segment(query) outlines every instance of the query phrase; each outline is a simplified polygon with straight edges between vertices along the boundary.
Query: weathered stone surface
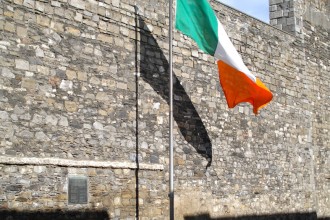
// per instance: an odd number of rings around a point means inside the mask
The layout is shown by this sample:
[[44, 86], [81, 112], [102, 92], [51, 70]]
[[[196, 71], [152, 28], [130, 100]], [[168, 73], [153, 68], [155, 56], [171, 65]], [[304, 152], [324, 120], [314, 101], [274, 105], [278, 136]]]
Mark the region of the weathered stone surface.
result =
[[71, 70], [67, 70], [66, 73], [67, 77], [69, 80], [73, 80], [73, 79], [77, 78], [77, 75], [75, 71]]
[[15, 32], [16, 26], [15, 28], [15, 24], [10, 22], [6, 22], [4, 27], [4, 31], [5, 30], [9, 32]]
[[36, 47], [36, 56], [39, 57], [44, 57], [44, 53], [42, 49], [38, 47], [37, 49]]
[[24, 37], [22, 38], [27, 37], [28, 32], [27, 34], [27, 28], [21, 27], [22, 26], [17, 26], [17, 35], [20, 37]]
[[8, 78], [15, 78], [15, 76], [10, 70], [10, 69], [4, 67], [3, 69], [2, 67], [2, 76]]
[[62, 116], [60, 116], [60, 118], [58, 122], [59, 125], [62, 126], [67, 127], [68, 125], [68, 119], [66, 117]]
[[4, 121], [9, 119], [9, 116], [7, 112], [5, 111], [0, 111], [0, 118], [3, 122]]
[[99, 122], [98, 123], [97, 121], [93, 123], [93, 127], [98, 130], [103, 130], [103, 124]]
[[23, 78], [21, 86], [23, 87], [21, 88], [25, 88], [29, 90], [35, 90], [37, 87], [37, 83], [34, 79], [24, 78]]
[[112, 43], [113, 41], [113, 37], [103, 34], [99, 34], [97, 38], [98, 40], [108, 43]]
[[106, 94], [108, 93], [103, 92], [99, 92], [97, 93], [95, 98], [97, 99], [95, 100], [104, 101], [108, 101], [109, 99], [108, 95]]
[[49, 124], [55, 126], [57, 125], [58, 121], [57, 117], [53, 115], [47, 115], [46, 118], [46, 124]]
[[31, 122], [34, 124], [39, 124], [43, 123], [44, 117], [38, 114], [34, 114]]
[[38, 65], [37, 66], [37, 72], [45, 75], [49, 75], [50, 72], [49, 67]]
[[99, 78], [95, 77], [91, 77], [90, 82], [92, 84], [94, 84], [99, 85], [101, 82]]
[[77, 8], [81, 9], [85, 9], [85, 1], [81, 0], [69, 0], [69, 4]]
[[73, 85], [72, 81], [66, 80], [62, 80], [60, 84], [60, 89], [61, 89], [65, 91], [71, 90], [73, 86]]
[[40, 131], [38, 132], [36, 132], [35, 136], [36, 140], [41, 141], [49, 141], [50, 140], [46, 134], [44, 132]]
[[38, 24], [45, 27], [49, 27], [50, 23], [50, 19], [48, 17], [40, 15], [37, 15], [37, 24]]
[[72, 27], [67, 27], [66, 30], [66, 32], [75, 36], [80, 36], [81, 33], [80, 30]]
[[78, 72], [77, 75], [78, 80], [85, 81], [87, 81], [87, 73], [83, 72]]
[[22, 70], [29, 70], [30, 66], [28, 61], [26, 60], [19, 59], [15, 59], [16, 68]]
[[65, 107], [68, 112], [76, 112], [78, 107], [76, 103], [71, 101], [65, 101]]

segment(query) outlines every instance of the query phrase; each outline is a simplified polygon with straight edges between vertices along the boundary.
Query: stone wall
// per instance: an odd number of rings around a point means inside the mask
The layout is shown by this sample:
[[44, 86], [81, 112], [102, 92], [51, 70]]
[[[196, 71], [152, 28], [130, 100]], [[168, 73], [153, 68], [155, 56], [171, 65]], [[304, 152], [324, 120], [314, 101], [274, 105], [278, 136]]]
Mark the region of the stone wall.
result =
[[[18, 166], [12, 165], [10, 166], [1, 166], [0, 170], [2, 174], [1, 189], [1, 205], [0, 216], [4, 217], [2, 214], [3, 210], [8, 211], [8, 218], [14, 209], [17, 213], [27, 213], [35, 211], [40, 211], [28, 219], [37, 219], [43, 215], [47, 216], [47, 212], [55, 212], [56, 219], [104, 219], [99, 217], [96, 212], [106, 211], [104, 216], [108, 217], [108, 219], [123, 219], [134, 218], [136, 211], [136, 204], [138, 203], [140, 216], [151, 216], [161, 218], [163, 209], [167, 202], [164, 198], [166, 193], [165, 191], [154, 193], [160, 187], [165, 187], [162, 182], [163, 174], [160, 172], [139, 172], [139, 180], [142, 185], [136, 197], [135, 180], [136, 175], [134, 170], [128, 169], [115, 169], [115, 170], [96, 168], [73, 168], [53, 166]], [[88, 204], [74, 205], [68, 205], [68, 176], [84, 176], [88, 177], [88, 185], [89, 195]], [[66, 211], [76, 211], [76, 216], [61, 216]], [[20, 214], [22, 218], [15, 218], [19, 215], [13, 213], [14, 219], [25, 219], [24, 214]], [[90, 212], [89, 217], [83, 216]], [[54, 219], [53, 215], [50, 219]], [[7, 219], [6, 217], [1, 219]]]
[[[316, 184], [315, 186], [317, 198], [317, 208], [319, 216], [329, 216], [329, 206], [330, 202], [329, 198], [330, 184], [330, 136], [328, 135], [330, 128], [330, 116], [329, 112], [330, 108], [329, 99], [330, 89], [329, 78], [330, 80], [329, 69], [330, 65], [329, 60], [330, 48], [329, 44], [330, 40], [330, 0], [326, 1], [311, 1], [307, 4], [303, 16], [304, 21], [303, 26], [303, 38], [307, 46], [305, 51], [306, 57], [306, 74], [309, 74], [314, 82], [310, 92], [309, 99], [313, 105], [313, 109], [311, 139], [314, 150], [314, 158], [316, 177]], [[311, 98], [313, 97], [318, 97], [315, 99]], [[302, 8], [303, 3], [300, 3]]]
[[[279, 1], [275, 0], [270, 2], [271, 4], [270, 8], [275, 11], [271, 13], [272, 18], [271, 23], [284, 30], [290, 31], [292, 33], [297, 33], [304, 43], [305, 49], [305, 65], [304, 74], [310, 76], [310, 80], [315, 82], [308, 83], [313, 86], [307, 86], [305, 94], [308, 98], [308, 104], [312, 104], [311, 111], [311, 121], [308, 126], [312, 127], [309, 137], [313, 147], [313, 155], [315, 158], [314, 163], [316, 175], [316, 190], [318, 202], [318, 214], [323, 215], [327, 212], [325, 207], [329, 205], [329, 199], [327, 195], [329, 190], [329, 164], [329, 137], [325, 134], [329, 132], [329, 95], [329, 76], [328, 72], [329, 68], [329, 56], [330, 52], [329, 45], [330, 17], [329, 18], [330, 8], [330, 0], [320, 0], [306, 1], [302, 0], [296, 1]], [[292, 19], [296, 22], [289, 24], [288, 19]], [[276, 17], [282, 13], [284, 17]], [[293, 12], [287, 14], [287, 11]]]
[[[164, 1], [118, 1], [70, 0], [48, 1], [22, 0], [2, 0], [0, 7], [0, 65], [1, 69], [0, 88], [0, 214], [7, 216], [29, 212], [56, 213], [64, 219], [71, 215], [78, 219], [98, 219], [96, 211], [105, 211], [105, 218], [118, 219], [168, 219], [168, 33], [168, 3]], [[315, 213], [324, 217], [330, 216], [329, 203], [329, 125], [329, 30], [323, 25], [314, 24], [305, 12], [297, 37], [215, 2], [211, 3], [248, 67], [270, 88], [274, 95], [273, 101], [255, 117], [249, 104], [242, 104], [229, 110], [219, 83], [215, 59], [199, 51], [194, 42], [178, 32], [174, 31], [174, 65], [175, 83], [174, 87], [175, 151], [175, 208], [176, 220], [207, 213], [210, 219], [228, 216], [264, 216], [280, 213]], [[88, 204], [68, 204], [68, 177], [74, 175], [88, 177]], [[326, 6], [319, 4], [317, 10], [326, 12]], [[297, 0], [290, 7], [302, 2]]]
[[302, 21], [298, 18], [295, 11], [294, 10], [294, 0], [270, 0], [270, 24], [282, 30], [293, 33], [299, 30], [300, 30]]

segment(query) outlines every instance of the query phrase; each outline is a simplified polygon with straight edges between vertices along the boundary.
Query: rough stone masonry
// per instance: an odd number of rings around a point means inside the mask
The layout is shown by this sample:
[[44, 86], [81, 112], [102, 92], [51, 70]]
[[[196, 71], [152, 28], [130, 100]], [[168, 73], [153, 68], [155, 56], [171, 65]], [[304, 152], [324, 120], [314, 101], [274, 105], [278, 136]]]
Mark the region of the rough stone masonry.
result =
[[[0, 219], [168, 219], [169, 210], [168, 189], [168, 13], [168, 2], [151, 0], [0, 0]], [[242, 219], [315, 219], [330, 218], [330, 77], [329, 73], [330, 44], [330, 0], [270, 0], [270, 25], [215, 1], [211, 3], [234, 44], [250, 70], [262, 80], [274, 94], [274, 100], [256, 117], [249, 104], [241, 104], [233, 109], [228, 109], [218, 78], [215, 60], [198, 49], [195, 42], [174, 30], [174, 49], [175, 189], [175, 219], [228, 219], [233, 216]], [[79, 179], [87, 180], [87, 185], [79, 183]]]

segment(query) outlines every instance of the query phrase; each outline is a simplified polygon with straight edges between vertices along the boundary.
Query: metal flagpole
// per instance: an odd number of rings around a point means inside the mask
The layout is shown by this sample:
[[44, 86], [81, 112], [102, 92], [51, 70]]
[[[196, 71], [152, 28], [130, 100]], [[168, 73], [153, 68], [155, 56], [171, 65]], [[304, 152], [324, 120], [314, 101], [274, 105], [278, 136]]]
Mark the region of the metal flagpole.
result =
[[174, 220], [174, 197], [173, 168], [173, 59], [172, 55], [173, 39], [173, 9], [172, 11], [173, 0], [169, 0], [169, 74], [170, 78], [169, 87], [169, 104], [170, 102], [169, 111], [169, 197], [170, 203], [169, 201], [170, 208], [169, 206], [170, 212], [170, 220]]

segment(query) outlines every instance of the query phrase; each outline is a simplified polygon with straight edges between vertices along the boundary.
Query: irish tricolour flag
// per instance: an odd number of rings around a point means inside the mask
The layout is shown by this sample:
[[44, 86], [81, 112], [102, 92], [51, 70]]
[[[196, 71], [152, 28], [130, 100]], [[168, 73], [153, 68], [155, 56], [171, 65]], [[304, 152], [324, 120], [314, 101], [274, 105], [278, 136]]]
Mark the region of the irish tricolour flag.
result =
[[248, 70], [242, 59], [231, 42], [222, 25], [216, 16], [208, 1], [206, 0], [177, 0], [176, 15], [176, 28], [186, 35], [190, 37], [196, 42], [200, 49], [218, 59], [218, 67], [221, 85], [225, 94], [228, 106], [231, 108], [235, 107], [239, 103], [244, 102], [248, 102], [252, 104], [254, 113], [257, 114], [258, 110], [272, 100], [272, 94], [266, 86]]

